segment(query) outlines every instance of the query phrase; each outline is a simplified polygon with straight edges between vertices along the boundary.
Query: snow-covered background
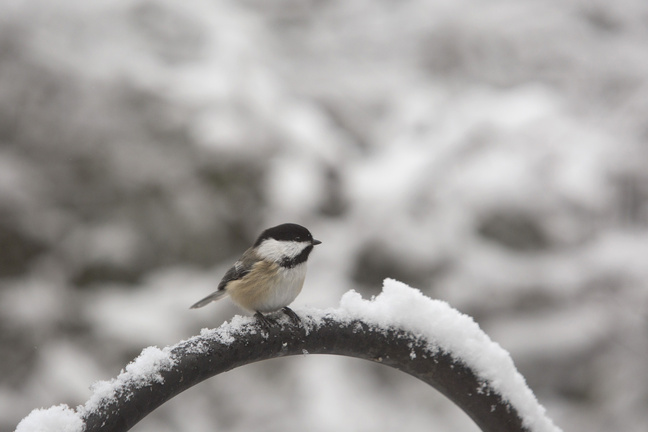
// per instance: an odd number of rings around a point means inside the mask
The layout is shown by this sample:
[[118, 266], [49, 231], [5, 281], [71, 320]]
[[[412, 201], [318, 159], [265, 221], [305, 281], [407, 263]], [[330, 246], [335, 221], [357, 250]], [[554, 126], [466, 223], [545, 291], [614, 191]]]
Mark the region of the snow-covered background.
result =
[[[226, 269], [264, 227], [287, 221], [305, 224], [322, 243], [312, 255], [306, 286], [294, 306], [331, 307], [351, 288], [369, 297], [378, 293], [384, 276], [399, 279], [471, 316], [508, 351], [554, 422], [566, 430], [645, 432], [648, 427], [648, 139], [648, 3], [642, 0], [426, 1], [94, 0], [5, 0], [0, 7], [0, 430], [10, 430], [34, 408], [85, 403], [93, 382], [112, 378], [147, 345], [169, 346], [240, 312], [226, 301], [194, 312], [187, 307], [212, 290]], [[363, 361], [321, 356], [307, 356], [253, 364], [207, 381], [163, 406], [134, 429], [138, 431], [330, 431], [407, 430], [476, 431], [470, 419], [427, 386], [401, 373]]]

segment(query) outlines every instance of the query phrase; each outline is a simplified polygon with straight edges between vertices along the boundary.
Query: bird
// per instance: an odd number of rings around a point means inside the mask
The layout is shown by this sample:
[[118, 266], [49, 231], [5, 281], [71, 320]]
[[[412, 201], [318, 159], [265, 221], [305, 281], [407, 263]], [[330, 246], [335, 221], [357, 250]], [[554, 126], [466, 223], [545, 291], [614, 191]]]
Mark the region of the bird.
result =
[[219, 284], [216, 291], [192, 305], [191, 309], [201, 308], [228, 295], [234, 303], [246, 310], [253, 312], [255, 317], [266, 327], [273, 325], [264, 314], [281, 310], [297, 325], [301, 322], [298, 316], [288, 305], [292, 303], [301, 291], [306, 277], [307, 261], [314, 247], [322, 243], [314, 238], [308, 229], [295, 223], [285, 223], [264, 230], [256, 240], [226, 272]]

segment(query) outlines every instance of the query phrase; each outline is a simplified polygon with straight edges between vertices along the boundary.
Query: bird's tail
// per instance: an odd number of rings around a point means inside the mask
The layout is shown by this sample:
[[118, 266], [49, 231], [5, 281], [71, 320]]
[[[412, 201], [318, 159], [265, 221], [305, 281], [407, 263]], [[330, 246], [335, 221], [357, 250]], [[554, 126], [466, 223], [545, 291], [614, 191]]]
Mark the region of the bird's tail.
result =
[[227, 294], [227, 292], [223, 289], [216, 291], [203, 299], [192, 305], [190, 308], [193, 309], [202, 307], [213, 301], [217, 301], [218, 300]]

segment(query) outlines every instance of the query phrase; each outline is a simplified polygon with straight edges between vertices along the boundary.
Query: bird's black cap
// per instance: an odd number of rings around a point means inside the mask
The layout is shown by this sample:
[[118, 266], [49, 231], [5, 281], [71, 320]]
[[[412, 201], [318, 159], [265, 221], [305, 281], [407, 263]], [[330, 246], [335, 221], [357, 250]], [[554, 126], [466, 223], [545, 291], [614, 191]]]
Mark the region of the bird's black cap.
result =
[[300, 225], [293, 223], [286, 223], [273, 227], [269, 228], [262, 232], [254, 244], [255, 247], [260, 245], [265, 239], [273, 239], [281, 241], [303, 241], [310, 242], [314, 245], [320, 244], [321, 241], [313, 239], [312, 235], [308, 229]]

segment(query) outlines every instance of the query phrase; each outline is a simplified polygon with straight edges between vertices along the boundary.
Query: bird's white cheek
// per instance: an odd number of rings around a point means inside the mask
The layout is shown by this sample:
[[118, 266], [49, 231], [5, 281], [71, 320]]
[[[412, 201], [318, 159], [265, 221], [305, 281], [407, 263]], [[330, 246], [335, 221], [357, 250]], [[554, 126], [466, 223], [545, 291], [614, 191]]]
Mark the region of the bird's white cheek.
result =
[[272, 239], [267, 239], [261, 243], [257, 250], [257, 254], [264, 259], [278, 262], [286, 258], [293, 258], [299, 255], [309, 244], [304, 242], [280, 241]]

